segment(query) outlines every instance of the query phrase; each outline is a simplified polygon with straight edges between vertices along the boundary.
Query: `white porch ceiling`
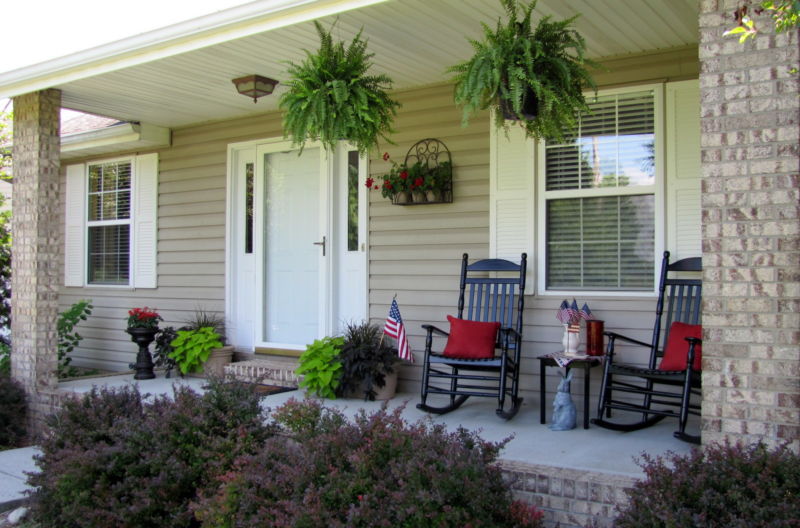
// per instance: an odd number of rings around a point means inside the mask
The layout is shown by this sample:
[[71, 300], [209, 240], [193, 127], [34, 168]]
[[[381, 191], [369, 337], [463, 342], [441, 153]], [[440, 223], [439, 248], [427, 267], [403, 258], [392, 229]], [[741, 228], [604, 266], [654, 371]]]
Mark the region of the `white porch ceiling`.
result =
[[[315, 50], [318, 42], [313, 23], [305, 22], [175, 55], [155, 61], [72, 81], [56, 86], [63, 90], [63, 107], [130, 121], [139, 121], [171, 128], [274, 110], [282, 90], [280, 84], [274, 95], [261, 98], [257, 104], [237, 93], [230, 79], [254, 73], [282, 80], [286, 79], [286, 61], [300, 61], [304, 56], [303, 49]], [[481, 38], [481, 20], [493, 26], [502, 13], [498, 0], [391, 0], [340, 14], [333, 36], [347, 41], [361, 28], [374, 54], [375, 72], [386, 72], [394, 81], [394, 89], [400, 89], [439, 83], [447, 79], [445, 68], [469, 57], [472, 49], [465, 37]], [[575, 25], [586, 40], [590, 56], [596, 58], [633, 54], [697, 44], [698, 39], [698, 0], [539, 0], [537, 14], [563, 18], [581, 13]], [[328, 27], [337, 17], [325, 17], [322, 21]]]

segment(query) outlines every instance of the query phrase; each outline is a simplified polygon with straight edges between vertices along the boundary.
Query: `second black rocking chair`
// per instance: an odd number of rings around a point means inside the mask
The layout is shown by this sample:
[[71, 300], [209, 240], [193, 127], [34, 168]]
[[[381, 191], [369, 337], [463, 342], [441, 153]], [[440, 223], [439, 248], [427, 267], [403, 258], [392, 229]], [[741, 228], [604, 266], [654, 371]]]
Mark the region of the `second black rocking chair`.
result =
[[[432, 325], [422, 325], [427, 332], [422, 379], [421, 401], [416, 407], [427, 412], [442, 414], [455, 410], [471, 396], [498, 398], [497, 416], [510, 420], [518, 411], [522, 400], [518, 395], [522, 336], [522, 322], [527, 256], [523, 252], [519, 266], [507, 260], [487, 259], [468, 264], [468, 254], [463, 254], [457, 319], [449, 316], [452, 331], [446, 332]], [[448, 337], [448, 343], [442, 353], [432, 352], [433, 334]], [[437, 407], [427, 404], [428, 395], [447, 395], [447, 405]], [[506, 401], [510, 400], [510, 407], [506, 408]]]
[[[666, 417], [679, 418], [679, 429], [673, 434], [676, 438], [693, 443], [700, 443], [700, 437], [686, 433], [688, 414], [699, 415], [699, 405], [691, 403], [691, 395], [700, 393], [700, 345], [701, 279], [686, 276], [700, 275], [701, 258], [687, 258], [670, 264], [668, 251], [663, 257], [652, 342], [647, 343], [612, 332], [606, 332], [608, 343], [597, 417], [592, 423], [605, 428], [623, 431], [632, 431], [653, 425]], [[615, 357], [615, 344], [620, 341], [650, 349], [647, 367], [621, 363]], [[638, 421], [624, 423], [609, 419], [614, 411], [629, 411], [638, 415]], [[668, 385], [679, 389], [669, 390]]]

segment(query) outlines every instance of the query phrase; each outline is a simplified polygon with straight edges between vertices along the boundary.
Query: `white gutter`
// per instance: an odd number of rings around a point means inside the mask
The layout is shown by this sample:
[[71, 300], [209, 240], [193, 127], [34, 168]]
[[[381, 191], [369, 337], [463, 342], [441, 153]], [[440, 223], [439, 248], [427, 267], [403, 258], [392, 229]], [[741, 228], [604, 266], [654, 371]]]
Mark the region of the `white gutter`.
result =
[[146, 63], [244, 37], [387, 1], [383, 0], [258, 0], [247, 4], [228, 9], [55, 59], [0, 74], [0, 98], [11, 97], [57, 86], [74, 81]]
[[61, 137], [61, 153], [62, 159], [68, 159], [78, 157], [82, 155], [89, 154], [146, 148], [169, 147], [171, 138], [170, 129], [145, 123], [135, 123], [125, 122], [104, 128], [67, 135]]

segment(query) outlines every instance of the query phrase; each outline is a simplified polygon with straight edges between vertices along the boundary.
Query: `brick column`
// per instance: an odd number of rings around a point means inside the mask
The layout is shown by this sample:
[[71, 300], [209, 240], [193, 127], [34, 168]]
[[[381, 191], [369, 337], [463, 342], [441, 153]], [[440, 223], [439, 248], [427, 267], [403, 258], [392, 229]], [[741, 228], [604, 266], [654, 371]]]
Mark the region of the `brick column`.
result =
[[789, 441], [793, 449], [800, 451], [800, 234], [800, 163], [798, 144], [800, 124], [800, 75], [789, 71], [800, 66], [797, 30], [776, 35], [770, 17], [756, 16], [760, 35], [745, 44], [721, 34], [734, 24], [732, 15], [741, 0], [701, 0], [700, 24], [702, 189], [704, 288], [703, 442], [728, 440], [761, 441], [774, 445]]
[[[61, 93], [57, 90], [47, 90], [14, 97], [13, 146], [14, 198], [12, 224], [13, 247], [12, 268], [12, 376], [23, 384], [27, 392], [31, 416], [43, 416], [51, 409], [42, 407], [40, 394], [57, 387], [57, 334], [56, 330], [60, 248], [59, 225], [60, 113]], [[31, 419], [30, 423], [35, 431], [36, 424]]]

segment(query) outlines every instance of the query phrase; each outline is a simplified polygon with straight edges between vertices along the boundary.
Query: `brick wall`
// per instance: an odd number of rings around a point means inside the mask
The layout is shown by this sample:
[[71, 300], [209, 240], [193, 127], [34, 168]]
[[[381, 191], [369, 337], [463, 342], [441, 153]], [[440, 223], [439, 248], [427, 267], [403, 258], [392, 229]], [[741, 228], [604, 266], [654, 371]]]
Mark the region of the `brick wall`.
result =
[[59, 132], [61, 93], [55, 89], [14, 97], [14, 143], [13, 147], [14, 197], [12, 224], [13, 249], [12, 260], [12, 375], [23, 384], [27, 393], [31, 420], [29, 430], [36, 431], [39, 425], [35, 420], [52, 409], [46, 393], [56, 388], [57, 352], [56, 321], [57, 317], [58, 275], [61, 241], [58, 227], [61, 220], [58, 214], [60, 142]]
[[800, 202], [800, 166], [798, 147], [800, 120], [799, 75], [789, 70], [800, 66], [798, 30], [775, 35], [771, 20], [766, 16], [755, 16], [760, 35], [745, 44], [721, 34], [733, 25], [732, 13], [742, 2], [738, 0], [701, 0], [700, 22], [702, 186], [704, 289], [703, 442], [740, 439], [746, 441], [764, 440], [769, 444], [788, 442], [800, 452]]

